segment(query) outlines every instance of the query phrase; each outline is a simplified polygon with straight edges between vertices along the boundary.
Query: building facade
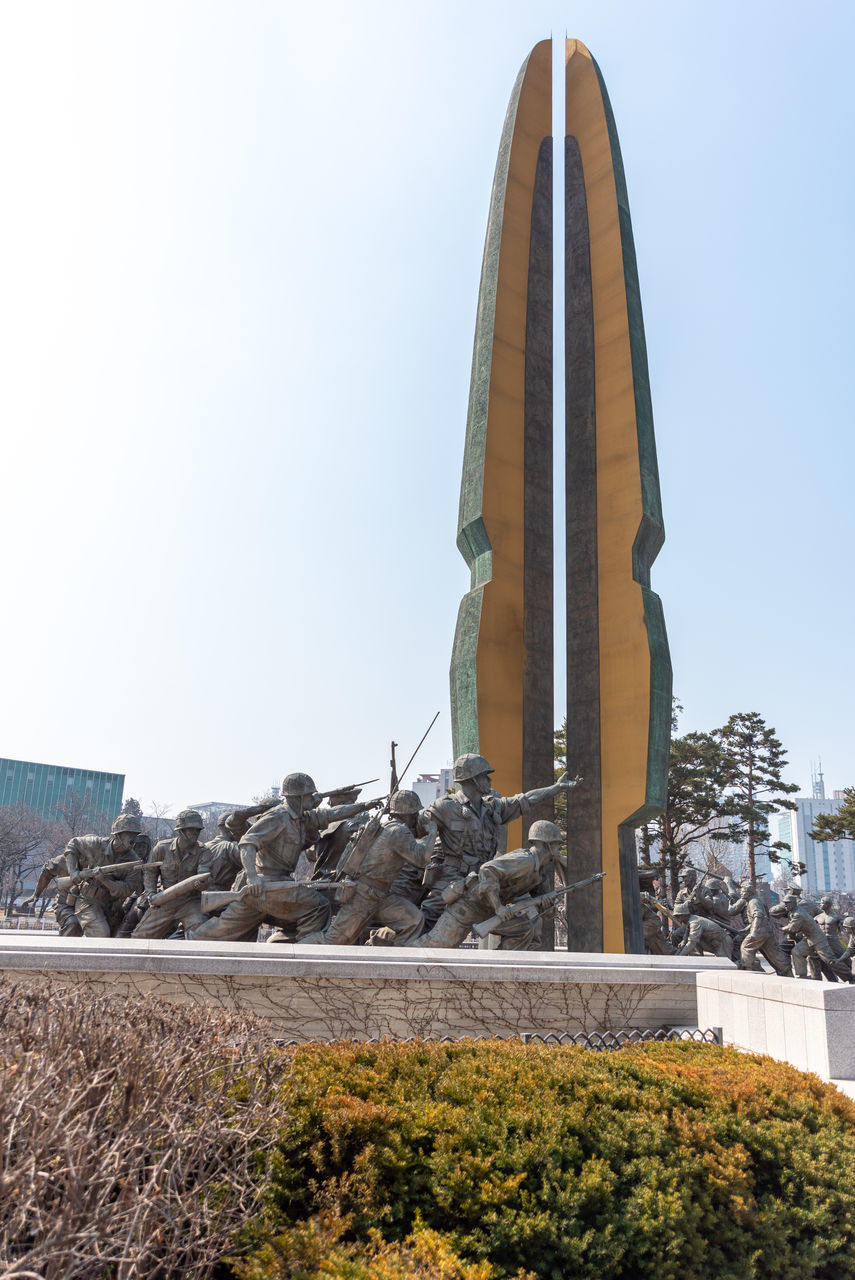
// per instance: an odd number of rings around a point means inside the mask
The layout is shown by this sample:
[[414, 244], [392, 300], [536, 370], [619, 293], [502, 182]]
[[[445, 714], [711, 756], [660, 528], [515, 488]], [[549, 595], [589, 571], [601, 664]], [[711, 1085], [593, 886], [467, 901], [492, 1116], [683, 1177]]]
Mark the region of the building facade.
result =
[[819, 815], [836, 813], [844, 803], [842, 793], [835, 793], [834, 797], [829, 799], [821, 795], [795, 798], [797, 809], [779, 814], [775, 820], [778, 825], [777, 838], [790, 844], [792, 863], [802, 862], [807, 869], [800, 877], [805, 894], [818, 895], [828, 892], [855, 893], [855, 842], [849, 841], [817, 842], [811, 839], [809, 833]]
[[0, 806], [25, 806], [49, 821], [65, 821], [73, 826], [88, 825], [91, 829], [108, 827], [121, 810], [125, 775], [73, 767], [0, 758]]

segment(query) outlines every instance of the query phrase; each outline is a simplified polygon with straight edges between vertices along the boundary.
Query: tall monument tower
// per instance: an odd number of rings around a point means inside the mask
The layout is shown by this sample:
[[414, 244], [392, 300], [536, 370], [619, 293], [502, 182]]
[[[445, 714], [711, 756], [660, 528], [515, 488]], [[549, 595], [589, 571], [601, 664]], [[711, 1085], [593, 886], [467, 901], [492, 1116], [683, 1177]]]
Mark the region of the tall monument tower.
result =
[[[635, 828], [662, 810], [666, 793], [671, 707], [671, 670], [661, 603], [650, 587], [650, 568], [664, 540], [642, 313], [625, 180], [614, 120], [600, 70], [582, 43], [568, 39], [565, 46], [564, 177], [565, 341], [568, 768], [586, 779], [569, 801], [568, 847], [574, 879], [603, 869], [606, 879], [568, 899], [569, 947], [575, 951], [643, 951], [636, 876]], [[458, 545], [471, 569], [472, 583], [460, 606], [451, 665], [451, 696], [455, 754], [478, 750], [495, 768], [495, 787], [505, 795], [551, 783], [554, 709], [553, 591], [553, 267], [551, 42], [543, 41], [526, 58], [511, 95], [495, 173], [481, 277], [461, 492]], [[521, 843], [525, 832], [511, 828], [509, 848]]]

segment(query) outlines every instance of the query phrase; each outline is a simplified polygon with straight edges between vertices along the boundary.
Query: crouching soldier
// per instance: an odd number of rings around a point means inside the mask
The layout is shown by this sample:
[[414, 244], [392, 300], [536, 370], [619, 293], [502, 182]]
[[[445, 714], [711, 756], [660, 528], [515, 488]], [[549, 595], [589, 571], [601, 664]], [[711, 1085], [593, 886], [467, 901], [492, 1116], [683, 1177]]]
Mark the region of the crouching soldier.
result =
[[[200, 889], [205, 882], [201, 877], [210, 876], [211, 854], [207, 846], [199, 842], [199, 835], [204, 825], [204, 818], [194, 809], [179, 812], [175, 822], [176, 837], [157, 842], [152, 852], [152, 861], [143, 868], [144, 896], [141, 905], [150, 904], [132, 934], [133, 938], [166, 938], [180, 922], [187, 937], [193, 928], [207, 920], [201, 909]], [[170, 892], [186, 880], [190, 880], [185, 892]], [[170, 891], [166, 901], [158, 901], [158, 889], [162, 892]]]
[[[358, 803], [331, 808], [322, 804], [313, 779], [303, 772], [286, 775], [281, 790], [283, 801], [256, 820], [239, 840], [240, 856], [248, 881], [239, 898], [229, 903], [220, 916], [209, 918], [193, 930], [192, 937], [199, 940], [240, 940], [268, 917], [286, 928], [300, 942], [306, 935], [323, 931], [329, 920], [330, 904], [318, 891], [292, 880], [301, 853], [316, 841], [321, 831], [332, 823], [361, 813], [377, 802]], [[283, 931], [275, 939], [285, 941], [286, 935]]]
[[355, 944], [364, 928], [374, 922], [395, 931], [394, 945], [408, 945], [421, 935], [425, 920], [418, 907], [405, 897], [391, 892], [393, 883], [405, 863], [422, 870], [426, 867], [433, 848], [437, 828], [434, 820], [428, 820], [423, 830], [419, 825], [421, 804], [417, 793], [402, 789], [392, 796], [388, 813], [381, 821], [379, 830], [371, 841], [357, 870], [351, 872], [349, 863], [347, 874], [354, 875], [355, 884], [345, 885], [342, 905], [336, 917], [324, 932], [304, 937], [303, 942], [348, 945]]
[[566, 870], [566, 861], [560, 854], [562, 835], [557, 825], [549, 821], [539, 820], [532, 824], [529, 833], [529, 848], [502, 854], [483, 863], [479, 870], [448, 886], [444, 894], [445, 909], [433, 928], [413, 945], [431, 948], [454, 948], [463, 941], [475, 925], [497, 916], [501, 921], [492, 932], [500, 937], [500, 949], [536, 950], [540, 942], [541, 916], [515, 915], [511, 908], [525, 902], [542, 884], [545, 872], [557, 864]]
[[133, 853], [133, 845], [142, 828], [141, 820], [131, 814], [120, 814], [113, 823], [110, 836], [85, 835], [73, 837], [66, 847], [64, 856], [69, 876], [76, 882], [68, 894], [68, 903], [73, 902], [75, 915], [84, 936], [109, 938], [118, 926], [121, 914], [121, 903], [138, 888], [138, 874], [130, 864], [124, 871], [104, 874], [99, 869], [107, 865], [122, 863], [134, 864], [140, 862]]
[[685, 940], [675, 954], [680, 955], [702, 955], [709, 954], [731, 959], [732, 947], [731, 936], [721, 925], [710, 919], [692, 913], [686, 902], [676, 904], [672, 912], [676, 922], [687, 925], [687, 932]]

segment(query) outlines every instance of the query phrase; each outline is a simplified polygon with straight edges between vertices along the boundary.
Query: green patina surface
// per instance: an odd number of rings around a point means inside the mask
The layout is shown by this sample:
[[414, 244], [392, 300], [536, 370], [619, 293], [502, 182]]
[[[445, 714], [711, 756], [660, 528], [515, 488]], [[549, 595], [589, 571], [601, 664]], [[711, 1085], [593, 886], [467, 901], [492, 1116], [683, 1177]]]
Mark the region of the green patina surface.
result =
[[665, 539], [645, 337], [637, 265], [623, 162], [614, 118], [607, 90], [599, 67], [594, 60], [602, 97], [610, 142], [619, 212], [633, 377], [642, 496], [642, 518], [633, 549], [633, 577], [642, 587], [645, 619], [651, 658], [651, 689], [645, 805], [627, 819], [628, 824], [638, 825], [649, 820], [664, 809], [666, 800], [671, 724], [672, 673], [669, 649], [661, 600], [650, 588], [650, 569]]
[[459, 509], [457, 545], [471, 571], [471, 588], [461, 601], [455, 633], [450, 674], [453, 747], [454, 755], [479, 751], [476, 659], [484, 585], [492, 579], [492, 548], [483, 520], [483, 494], [489, 400], [500, 249], [509, 161], [520, 94], [529, 59], [525, 60], [515, 83], [504, 123], [492, 191], [479, 292]]

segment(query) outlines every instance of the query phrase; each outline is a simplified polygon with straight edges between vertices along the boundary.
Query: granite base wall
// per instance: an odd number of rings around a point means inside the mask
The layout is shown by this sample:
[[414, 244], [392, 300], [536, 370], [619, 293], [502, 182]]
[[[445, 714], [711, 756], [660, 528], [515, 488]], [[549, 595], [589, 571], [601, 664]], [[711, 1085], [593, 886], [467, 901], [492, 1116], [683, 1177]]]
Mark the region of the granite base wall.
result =
[[696, 975], [718, 971], [728, 962], [713, 958], [635, 957], [548, 952], [444, 951], [412, 949], [96, 940], [16, 935], [0, 938], [0, 972], [8, 980], [48, 977], [127, 994], [150, 994], [170, 1000], [248, 1010], [268, 1020], [272, 1035], [293, 1040], [355, 1038], [517, 1035], [534, 1032], [577, 1032], [698, 1025]]

